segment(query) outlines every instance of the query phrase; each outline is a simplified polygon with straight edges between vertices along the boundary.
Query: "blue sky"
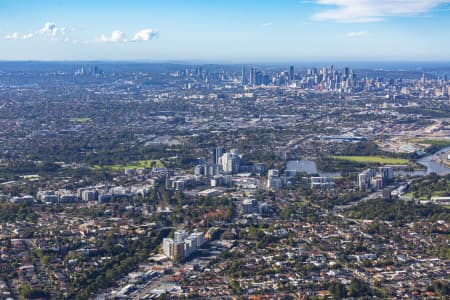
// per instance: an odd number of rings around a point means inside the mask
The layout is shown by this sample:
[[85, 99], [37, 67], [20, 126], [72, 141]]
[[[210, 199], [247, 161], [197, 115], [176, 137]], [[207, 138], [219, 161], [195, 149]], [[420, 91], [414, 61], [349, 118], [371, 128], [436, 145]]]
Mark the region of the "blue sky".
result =
[[0, 60], [130, 60], [236, 62], [274, 62], [334, 60], [345, 61], [377, 60], [382, 61], [450, 61], [450, 0], [241, 0], [75, 0], [0, 0]]

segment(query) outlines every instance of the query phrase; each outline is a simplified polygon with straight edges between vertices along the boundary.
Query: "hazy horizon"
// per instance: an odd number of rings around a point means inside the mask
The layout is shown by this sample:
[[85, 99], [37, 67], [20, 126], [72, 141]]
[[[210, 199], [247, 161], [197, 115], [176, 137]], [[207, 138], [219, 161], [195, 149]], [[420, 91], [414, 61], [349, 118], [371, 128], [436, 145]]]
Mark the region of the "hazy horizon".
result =
[[0, 60], [17, 61], [138, 61], [238, 63], [275, 63], [324, 61], [335, 62], [344, 61], [365, 62], [369, 61], [398, 62], [450, 62], [450, 39], [444, 37], [450, 36], [450, 0], [408, 0], [398, 1], [376, 0], [359, 1], [348, 0], [224, 1], [181, 0], [129, 1], [125, 2], [120, 0], [76, 1], [38, 0], [22, 1], [5, 0], [0, 2]]

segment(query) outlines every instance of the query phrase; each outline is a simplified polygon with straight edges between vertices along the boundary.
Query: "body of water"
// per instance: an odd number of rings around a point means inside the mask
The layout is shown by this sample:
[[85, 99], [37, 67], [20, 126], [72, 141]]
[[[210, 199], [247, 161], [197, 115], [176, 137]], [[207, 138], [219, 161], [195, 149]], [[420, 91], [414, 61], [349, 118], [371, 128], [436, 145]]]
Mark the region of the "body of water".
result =
[[[394, 173], [395, 175], [410, 176], [424, 176], [431, 173], [444, 174], [450, 174], [450, 168], [449, 168], [442, 164], [440, 164], [434, 160], [440, 153], [450, 151], [450, 147], [447, 147], [431, 155], [426, 156], [416, 161], [417, 163], [426, 167], [426, 170], [407, 171], [405, 170], [395, 170]], [[317, 166], [315, 162], [311, 160], [297, 160], [295, 161], [288, 161], [286, 167], [286, 171], [304, 172], [308, 174], [318, 174], [324, 177], [334, 177], [341, 176], [341, 173], [337, 172], [320, 172], [317, 168]]]
[[450, 147], [446, 147], [435, 153], [431, 155], [422, 158], [418, 160], [417, 159], [417, 163], [422, 165], [426, 167], [427, 169], [426, 174], [434, 173], [441, 174], [450, 174], [450, 168], [449, 168], [442, 164], [440, 164], [434, 160], [440, 153], [450, 151]]
[[310, 175], [313, 174], [319, 174], [320, 176], [327, 177], [336, 177], [341, 176], [341, 173], [337, 172], [320, 172], [317, 168], [317, 166], [315, 162], [311, 160], [297, 160], [295, 161], [288, 161], [286, 167], [286, 171], [294, 171], [299, 173], [304, 172]]

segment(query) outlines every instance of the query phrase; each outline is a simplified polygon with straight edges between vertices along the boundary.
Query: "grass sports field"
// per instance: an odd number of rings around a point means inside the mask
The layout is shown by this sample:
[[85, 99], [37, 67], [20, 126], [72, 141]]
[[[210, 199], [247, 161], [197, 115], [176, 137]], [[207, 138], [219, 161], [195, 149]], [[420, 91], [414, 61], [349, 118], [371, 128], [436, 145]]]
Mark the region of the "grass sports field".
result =
[[450, 140], [435, 140], [427, 139], [421, 140], [417, 139], [412, 141], [414, 142], [414, 143], [426, 145], [435, 145], [443, 147], [450, 146]]
[[332, 156], [333, 159], [344, 160], [359, 163], [366, 163], [387, 164], [394, 164], [392, 165], [408, 164], [409, 160], [405, 159], [391, 158], [387, 157], [375, 156]]
[[147, 169], [155, 167], [158, 168], [164, 167], [164, 164], [159, 160], [141, 160], [139, 161], [131, 162], [128, 164], [124, 165], [120, 164], [112, 165], [103, 165], [105, 166], [96, 165], [91, 168], [94, 170], [99, 170], [104, 169], [114, 171], [123, 171], [127, 169], [147, 168]]

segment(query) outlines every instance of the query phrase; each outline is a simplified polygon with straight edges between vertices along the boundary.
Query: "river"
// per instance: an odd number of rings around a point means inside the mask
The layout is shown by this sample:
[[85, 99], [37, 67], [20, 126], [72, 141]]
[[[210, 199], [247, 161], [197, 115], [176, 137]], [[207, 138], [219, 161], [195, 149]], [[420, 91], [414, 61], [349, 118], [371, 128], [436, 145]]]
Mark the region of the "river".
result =
[[426, 173], [427, 174], [434, 173], [432, 172], [439, 174], [450, 174], [450, 168], [447, 167], [438, 163], [434, 160], [440, 153], [450, 151], [450, 147], [446, 147], [431, 155], [422, 158], [416, 161], [417, 163], [422, 165], [426, 167], [427, 168]]
[[[393, 175], [399, 175], [420, 176], [424, 176], [431, 173], [444, 174], [450, 174], [450, 168], [447, 167], [436, 162], [434, 159], [439, 153], [450, 151], [450, 147], [446, 147], [431, 155], [426, 156], [416, 161], [417, 163], [426, 167], [426, 170], [407, 171], [401, 170], [395, 170]], [[336, 177], [342, 174], [338, 172], [322, 172], [318, 170], [315, 162], [311, 160], [296, 160], [294, 161], [288, 161], [286, 165], [286, 171], [304, 172], [308, 174], [318, 174], [324, 177]]]

